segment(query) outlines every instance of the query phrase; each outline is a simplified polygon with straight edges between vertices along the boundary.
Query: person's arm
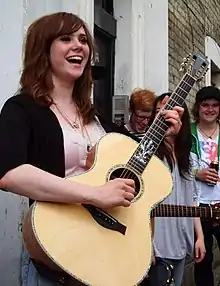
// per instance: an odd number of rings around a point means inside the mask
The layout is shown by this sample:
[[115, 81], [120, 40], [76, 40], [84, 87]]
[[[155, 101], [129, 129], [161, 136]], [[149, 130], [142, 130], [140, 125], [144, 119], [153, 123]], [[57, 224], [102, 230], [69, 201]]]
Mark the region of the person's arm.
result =
[[28, 164], [24, 164], [7, 172], [0, 181], [0, 188], [10, 191], [19, 195], [25, 196], [34, 200], [41, 201], [49, 201], [67, 203], [92, 203], [94, 199], [92, 194], [95, 194], [95, 188], [85, 185], [77, 183], [58, 177], [33, 166]]
[[[200, 217], [196, 217], [195, 219], [194, 217], [194, 226], [196, 238], [195, 247], [195, 262], [198, 263], [202, 261], [204, 259], [206, 251], [204, 241], [204, 237], [201, 222]], [[195, 205], [196, 206], [197, 206], [196, 202]]]
[[[197, 263], [202, 261], [204, 257], [206, 252], [205, 248], [203, 231], [200, 217], [195, 217], [194, 220], [195, 239], [195, 247], [194, 252], [195, 258], [194, 258], [196, 263]], [[193, 194], [194, 206], [199, 206], [199, 195], [198, 188], [196, 183], [195, 178], [192, 178], [192, 184]]]
[[130, 206], [130, 201], [133, 197], [133, 180], [127, 180], [117, 179], [103, 186], [92, 187], [85, 184], [82, 184], [58, 177], [41, 170], [31, 165], [25, 164], [7, 172], [4, 177], [0, 181], [0, 188], [2, 188], [17, 194], [39, 201], [45, 201], [65, 203], [80, 203], [91, 204], [102, 207], [112, 207], [120, 205], [125, 206]]
[[103, 186], [94, 187], [73, 182], [53, 175], [47, 172], [41, 170], [31, 165], [27, 164], [27, 153], [30, 136], [30, 125], [28, 117], [24, 110], [20, 105], [13, 102], [9, 102], [4, 106], [0, 116], [0, 132], [1, 136], [0, 145], [0, 188], [35, 200], [44, 201], [72, 203], [89, 203], [100, 207], [129, 206], [134, 196], [134, 184], [133, 180], [125, 179], [117, 179], [107, 183]]

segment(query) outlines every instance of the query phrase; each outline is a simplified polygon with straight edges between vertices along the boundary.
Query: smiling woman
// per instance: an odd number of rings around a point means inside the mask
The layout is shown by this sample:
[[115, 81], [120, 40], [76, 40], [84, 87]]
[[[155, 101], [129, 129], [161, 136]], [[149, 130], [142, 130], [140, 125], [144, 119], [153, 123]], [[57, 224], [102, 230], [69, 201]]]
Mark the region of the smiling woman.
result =
[[[1, 160], [0, 169], [0, 188], [29, 198], [31, 204], [35, 201], [74, 204], [89, 204], [101, 208], [108, 209], [116, 207], [129, 207], [134, 197], [134, 181], [130, 179], [117, 178], [100, 185], [94, 186], [76, 182], [63, 179], [72, 176], [82, 174], [87, 168], [87, 161], [90, 149], [108, 132], [119, 132], [130, 136], [128, 131], [120, 129], [117, 125], [107, 122], [96, 113], [91, 101], [92, 80], [91, 75], [91, 63], [93, 52], [93, 41], [85, 23], [74, 14], [61, 12], [45, 16], [35, 21], [28, 29], [25, 46], [23, 68], [20, 81], [20, 88], [16, 95], [6, 101], [0, 115], [0, 156]], [[46, 263], [40, 263], [32, 253], [32, 260], [26, 248], [22, 260], [22, 286], [40, 286], [65, 285], [81, 285], [78, 281], [59, 268], [55, 271]], [[176, 111], [169, 111], [163, 116], [173, 121], [178, 131], [181, 109], [176, 106]], [[25, 238], [25, 224], [22, 231]], [[30, 243], [35, 241], [31, 235]], [[109, 146], [109, 153], [113, 146]], [[27, 239], [26, 245], [28, 249]]]
[[[20, 81], [20, 88], [17, 94], [5, 102], [0, 117], [0, 132], [3, 138], [0, 142], [0, 155], [1, 159], [0, 174], [0, 188], [30, 198], [30, 206], [34, 200], [67, 203], [89, 203], [100, 207], [129, 206], [134, 196], [134, 180], [117, 179], [102, 186], [93, 187], [63, 179], [64, 177], [79, 174], [85, 171], [88, 152], [106, 132], [119, 132], [119, 128], [115, 125], [107, 122], [100, 117], [95, 115], [95, 110], [91, 102], [91, 90], [92, 86], [91, 69], [91, 63], [93, 52], [93, 41], [85, 23], [76, 15], [69, 13], [56, 13], [39, 18], [29, 27], [25, 45], [23, 69]], [[62, 271], [53, 271], [44, 265], [40, 265], [34, 260], [30, 259], [29, 253], [25, 249], [22, 261], [22, 286], [47, 286], [56, 285], [61, 280], [68, 284], [70, 278]], [[16, 141], [16, 146], [12, 147], [11, 143]], [[73, 285], [80, 285], [76, 280]], [[107, 191], [99, 192], [100, 188]]]
[[[94, 114], [90, 99], [92, 83], [91, 72], [91, 61], [94, 51], [93, 44], [93, 40], [89, 31], [85, 23], [80, 18], [73, 14], [65, 13], [57, 13], [49, 16], [45, 16], [37, 20], [29, 27], [26, 38], [24, 60], [24, 69], [20, 80], [21, 86], [20, 92], [32, 94], [33, 97], [39, 101], [49, 105], [53, 102], [51, 92], [56, 83], [54, 81], [61, 75], [65, 82], [69, 81], [73, 87], [74, 82], [74, 87], [72, 95], [83, 117], [86, 123], [90, 121]], [[70, 62], [73, 56], [78, 56], [82, 61], [80, 66], [71, 66], [67, 64], [67, 57]]]

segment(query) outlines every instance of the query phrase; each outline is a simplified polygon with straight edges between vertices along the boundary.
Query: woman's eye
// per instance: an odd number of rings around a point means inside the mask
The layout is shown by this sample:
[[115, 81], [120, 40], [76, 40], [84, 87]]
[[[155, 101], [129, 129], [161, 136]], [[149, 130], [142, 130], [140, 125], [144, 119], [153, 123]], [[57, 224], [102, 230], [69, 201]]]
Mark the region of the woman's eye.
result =
[[88, 38], [80, 38], [80, 42], [84, 44], [86, 44], [88, 42], [87, 39]]
[[64, 36], [60, 38], [60, 40], [66, 42], [71, 41], [71, 40], [70, 36]]

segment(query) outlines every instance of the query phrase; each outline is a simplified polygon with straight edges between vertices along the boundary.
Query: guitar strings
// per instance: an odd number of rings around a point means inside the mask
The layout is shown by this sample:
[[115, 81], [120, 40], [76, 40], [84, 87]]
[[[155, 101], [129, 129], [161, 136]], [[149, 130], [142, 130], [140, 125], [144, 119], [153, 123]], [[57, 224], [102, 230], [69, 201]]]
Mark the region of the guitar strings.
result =
[[[181, 86], [181, 82], [176, 89], [183, 89], [177, 94], [174, 90], [174, 95], [168, 103], [164, 106], [163, 110], [168, 106], [169, 106], [170, 101], [172, 101], [178, 104], [176, 100], [177, 98], [182, 97], [180, 96], [185, 94], [183, 93], [189, 93], [184, 90], [184, 86], [185, 88], [187, 84], [190, 88], [191, 89], [193, 84], [195, 81], [191, 76], [187, 75], [186, 75], [182, 78], [186, 79], [182, 81], [183, 83]], [[166, 124], [163, 117], [162, 118], [158, 120], [158, 123], [154, 130], [157, 133], [161, 135], [159, 131], [158, 133], [159, 128], [163, 130], [162, 125], [164, 125]], [[130, 174], [132, 175], [132, 176], [128, 178], [133, 178], [133, 175], [137, 176], [130, 171], [131, 170], [126, 169], [125, 170], [121, 175], [122, 176], [126, 176]], [[134, 167], [139, 165], [141, 167], [140, 161], [139, 163], [138, 160], [134, 160], [134, 163], [130, 164], [131, 167]], [[154, 137], [160, 141], [158, 142], [162, 141], [163, 137], [161, 138], [159, 138], [153, 134]], [[190, 86], [190, 81], [193, 80], [193, 82]], [[185, 99], [183, 98], [182, 98], [184, 103]], [[172, 106], [169, 107], [173, 108]], [[151, 129], [150, 127], [149, 130]], [[152, 135], [151, 133], [150, 135]]]
[[[186, 92], [185, 88], [190, 85], [190, 90], [191, 90], [192, 87], [195, 81], [195, 79], [190, 75], [186, 74], [183, 78], [182, 82], [177, 86], [176, 90], [181, 89], [177, 94], [174, 89], [174, 94], [171, 98], [164, 106], [160, 111], [155, 119], [155, 120], [159, 120], [157, 126], [155, 126], [154, 133], [156, 130], [156, 133], [160, 134], [159, 129], [163, 129], [164, 124], [166, 124], [164, 119], [165, 118], [161, 117], [161, 112], [167, 108], [165, 107], [170, 107], [169, 105], [170, 101], [172, 101], [178, 104], [177, 99], [180, 97], [184, 98], [184, 95]], [[132, 171], [128, 169], [128, 162], [125, 166], [125, 168], [122, 173], [121, 172], [120, 178], [126, 178], [135, 179], [136, 175]], [[129, 164], [129, 165], [135, 169], [139, 164], [140, 168], [141, 166], [140, 162], [136, 159], [134, 159], [134, 162]], [[162, 139], [156, 136], [156, 135], [152, 135], [159, 140], [159, 142], [163, 140], [164, 135]], [[140, 146], [142, 142], [143, 139], [144, 142], [144, 138], [143, 138], [139, 144], [135, 152], [137, 151]], [[187, 95], [183, 101], [184, 102], [190, 91], [189, 92], [187, 92]], [[149, 132], [150, 132], [152, 128], [150, 127], [148, 131]], [[193, 81], [192, 85], [189, 81]], [[150, 162], [148, 161], [147, 165]], [[149, 159], [151, 158], [146, 158]]]
[[[180, 94], [175, 93], [175, 91], [174, 90], [174, 95], [172, 99], [171, 97], [171, 101], [173, 101], [176, 103], [178, 102], [175, 100], [185, 93], [187, 92], [184, 89], [185, 88], [187, 84], [190, 88], [191, 89], [193, 84], [192, 82], [191, 86], [189, 80], [193, 80], [194, 83], [195, 81], [191, 76], [186, 74], [183, 78], [186, 80], [182, 80], [183, 83], [181, 88], [181, 83], [178, 85], [176, 89], [182, 89], [179, 93]], [[124, 169], [120, 177], [125, 177], [132, 178], [133, 180], [133, 176], [136, 176], [133, 172], [128, 169]], [[158, 120], [158, 123], [154, 130], [155, 131], [159, 134], [158, 130], [161, 129], [162, 125], [166, 124], [163, 118], [162, 118]], [[139, 163], [138, 160], [134, 160], [134, 163], [130, 164], [131, 167], [134, 167], [138, 165], [141, 167], [140, 161]], [[155, 138], [159, 140], [159, 142], [162, 141], [163, 137], [162, 138], [158, 138], [158, 137], [154, 135]], [[168, 106], [170, 101], [164, 106], [163, 110]], [[148, 132], [149, 132], [151, 128], [150, 127]], [[185, 100], [183, 97], [183, 101], [185, 101]], [[127, 163], [126, 166], [124, 167], [127, 167]], [[159, 116], [160, 115], [156, 116], [159, 117]], [[128, 176], [131, 175], [130, 177]], [[188, 76], [188, 80], [187, 78]], [[140, 143], [141, 145], [141, 142]]]

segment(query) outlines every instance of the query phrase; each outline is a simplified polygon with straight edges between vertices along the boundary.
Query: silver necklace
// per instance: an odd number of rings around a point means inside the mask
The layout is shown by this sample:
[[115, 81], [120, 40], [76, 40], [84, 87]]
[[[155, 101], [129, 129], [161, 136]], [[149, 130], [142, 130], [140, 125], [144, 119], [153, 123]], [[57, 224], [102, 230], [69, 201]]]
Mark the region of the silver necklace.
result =
[[205, 131], [199, 126], [198, 127], [199, 129], [202, 133], [203, 134], [209, 139], [212, 139], [212, 137], [215, 133], [218, 127], [218, 124], [217, 124], [215, 129], [214, 129], [210, 135], [207, 135]]
[[[85, 139], [84, 130], [85, 128], [86, 135], [88, 139], [89, 143], [87, 143], [87, 152], [89, 152], [92, 148], [92, 143], [90, 137], [86, 128], [87, 127], [84, 127], [79, 118], [78, 115], [76, 116], [74, 121], [71, 121], [67, 115], [61, 111], [58, 105], [57, 104], [55, 105], [58, 111], [65, 121], [74, 129], [79, 129], [81, 125], [81, 129], [82, 135]], [[76, 121], [76, 119], [77, 117], [80, 123], [80, 126]]]
[[57, 104], [55, 106], [60, 114], [69, 125], [74, 129], [79, 129], [79, 125], [76, 121], [77, 116], [76, 116], [74, 121], [70, 120], [68, 116], [64, 113], [63, 113]]

